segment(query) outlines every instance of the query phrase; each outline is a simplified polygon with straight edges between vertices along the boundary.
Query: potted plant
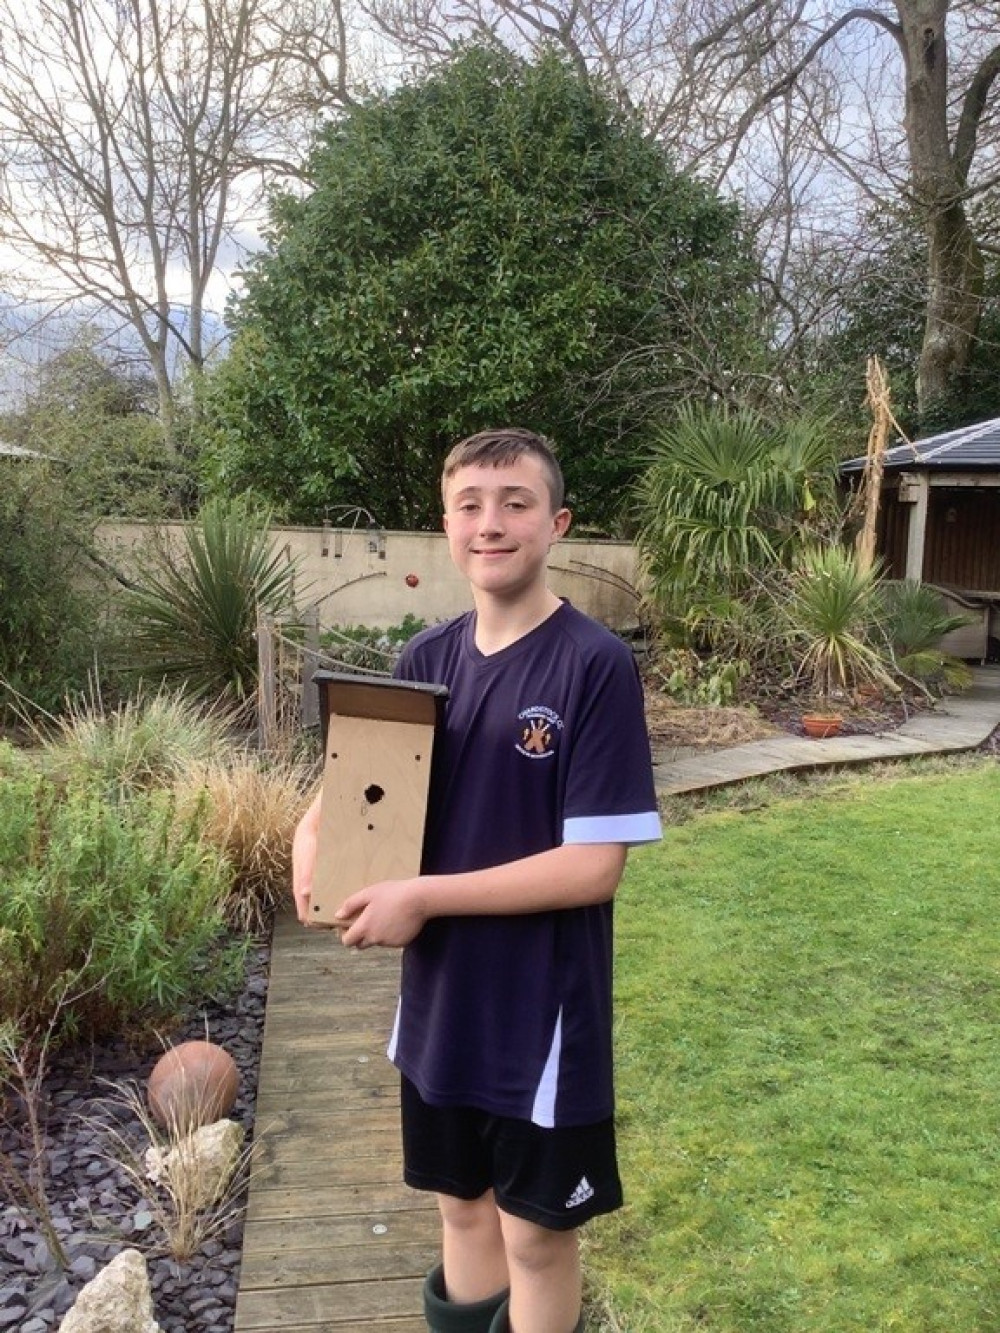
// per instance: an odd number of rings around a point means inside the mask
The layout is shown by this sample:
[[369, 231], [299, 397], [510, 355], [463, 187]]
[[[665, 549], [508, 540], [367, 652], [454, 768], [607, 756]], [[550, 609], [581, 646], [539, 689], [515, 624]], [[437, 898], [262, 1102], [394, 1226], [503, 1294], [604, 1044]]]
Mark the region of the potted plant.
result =
[[853, 551], [837, 546], [806, 548], [792, 577], [790, 598], [785, 609], [788, 632], [796, 662], [795, 684], [807, 684], [810, 707], [802, 714], [803, 729], [810, 735], [823, 738], [837, 733], [843, 722], [843, 704], [860, 685], [873, 684], [894, 692], [897, 687], [876, 645], [878, 631], [884, 615], [880, 577], [876, 569], [863, 569]]

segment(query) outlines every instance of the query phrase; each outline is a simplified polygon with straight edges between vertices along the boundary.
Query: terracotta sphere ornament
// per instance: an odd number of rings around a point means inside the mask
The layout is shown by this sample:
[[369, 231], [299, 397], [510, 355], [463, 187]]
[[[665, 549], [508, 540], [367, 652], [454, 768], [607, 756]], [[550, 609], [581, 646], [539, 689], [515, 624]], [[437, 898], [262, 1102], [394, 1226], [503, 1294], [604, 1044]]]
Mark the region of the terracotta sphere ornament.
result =
[[209, 1041], [189, 1041], [168, 1049], [155, 1065], [147, 1081], [147, 1098], [150, 1111], [156, 1123], [164, 1129], [184, 1133], [227, 1117], [235, 1104], [239, 1086], [239, 1071], [231, 1055], [221, 1047]]

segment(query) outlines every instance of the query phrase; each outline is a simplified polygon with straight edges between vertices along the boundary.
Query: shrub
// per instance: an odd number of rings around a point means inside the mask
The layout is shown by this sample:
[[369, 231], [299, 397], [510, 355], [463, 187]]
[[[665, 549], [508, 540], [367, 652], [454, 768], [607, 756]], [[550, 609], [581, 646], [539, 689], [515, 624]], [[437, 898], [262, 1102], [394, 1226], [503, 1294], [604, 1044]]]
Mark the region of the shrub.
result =
[[911, 678], [930, 686], [937, 685], [954, 689], [966, 688], [972, 679], [971, 670], [964, 661], [940, 650], [939, 644], [944, 635], [968, 623], [968, 616], [949, 613], [946, 602], [936, 590], [916, 581], [904, 580], [886, 584], [886, 636], [894, 654], [898, 669]]
[[389, 674], [406, 643], [426, 626], [423, 620], [408, 613], [398, 625], [380, 629], [366, 626], [347, 626], [325, 631], [321, 641], [323, 662], [336, 668], [352, 671], [369, 671]]
[[213, 994], [236, 977], [241, 946], [225, 945], [221, 904], [229, 874], [222, 856], [202, 841], [197, 814], [181, 818], [170, 792], [134, 793], [128, 801], [109, 803], [102, 792], [90, 785], [68, 789], [40, 773], [26, 772], [0, 779], [0, 873], [5, 887], [0, 899], [0, 1021], [11, 1020], [28, 1036], [56, 1025], [55, 1039], [82, 1034], [97, 1037], [152, 1029], [175, 1018], [188, 1005]]
[[0, 458], [0, 720], [12, 722], [28, 715], [58, 711], [67, 692], [84, 686], [101, 631], [97, 600], [79, 573], [91, 541], [90, 520], [74, 511], [64, 495], [64, 479], [38, 464], [16, 464]]
[[716, 657], [702, 659], [691, 649], [671, 648], [658, 653], [652, 669], [657, 679], [669, 695], [683, 705], [694, 706], [725, 706], [733, 703], [737, 697], [742, 670], [740, 662], [724, 660]]

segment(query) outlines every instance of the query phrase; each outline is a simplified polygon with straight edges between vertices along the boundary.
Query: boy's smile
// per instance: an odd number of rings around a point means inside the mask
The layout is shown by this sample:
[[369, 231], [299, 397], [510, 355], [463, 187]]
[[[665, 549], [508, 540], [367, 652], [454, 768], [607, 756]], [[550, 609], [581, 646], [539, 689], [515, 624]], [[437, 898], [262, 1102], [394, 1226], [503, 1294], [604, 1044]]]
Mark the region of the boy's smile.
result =
[[444, 523], [452, 559], [469, 580], [474, 590], [508, 600], [543, 587], [549, 548], [567, 531], [571, 514], [564, 508], [553, 513], [545, 471], [539, 460], [528, 453], [505, 465], [476, 464], [459, 467], [446, 483]]

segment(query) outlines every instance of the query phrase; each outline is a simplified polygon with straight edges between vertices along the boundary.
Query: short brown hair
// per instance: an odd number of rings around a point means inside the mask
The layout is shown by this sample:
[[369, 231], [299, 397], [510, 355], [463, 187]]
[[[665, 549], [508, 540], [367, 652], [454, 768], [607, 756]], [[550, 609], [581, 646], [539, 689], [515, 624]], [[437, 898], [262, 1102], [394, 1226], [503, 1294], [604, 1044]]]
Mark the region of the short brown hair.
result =
[[465, 466], [486, 464], [496, 467], [511, 463], [524, 455], [535, 456], [542, 465], [549, 489], [553, 513], [563, 508], [565, 492], [564, 480], [552, 442], [540, 434], [521, 428], [508, 427], [485, 430], [464, 439], [454, 446], [445, 459], [442, 474], [442, 495], [446, 483], [458, 469]]

